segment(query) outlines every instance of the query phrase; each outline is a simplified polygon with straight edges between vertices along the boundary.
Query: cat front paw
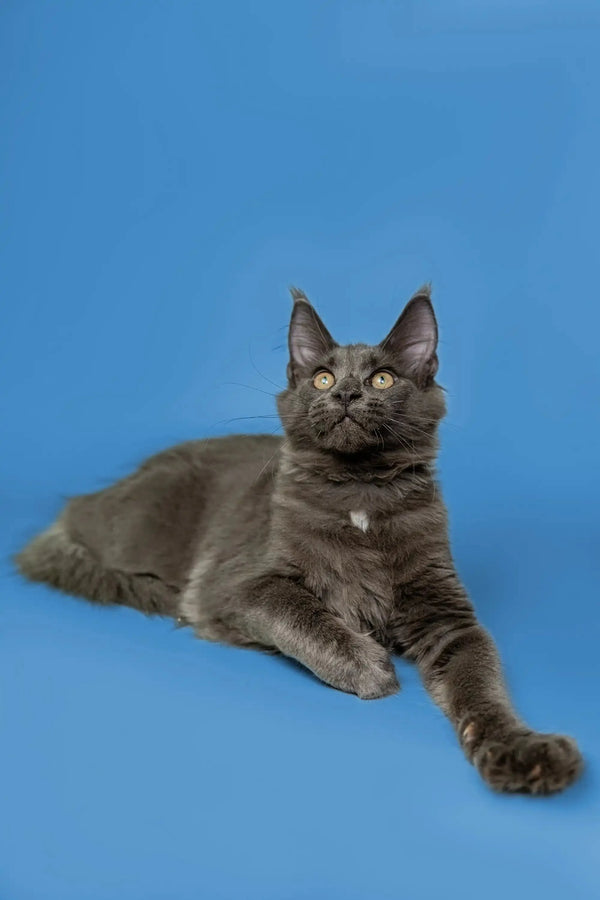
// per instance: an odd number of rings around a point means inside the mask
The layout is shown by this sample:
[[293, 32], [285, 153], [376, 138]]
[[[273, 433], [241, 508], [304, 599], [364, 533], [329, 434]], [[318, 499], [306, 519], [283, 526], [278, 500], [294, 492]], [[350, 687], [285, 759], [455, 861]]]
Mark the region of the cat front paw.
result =
[[369, 635], [356, 634], [348, 637], [342, 646], [343, 653], [338, 652], [321, 658], [327, 665], [314, 666], [312, 671], [325, 682], [339, 690], [357, 695], [359, 698], [367, 700], [386, 697], [399, 692], [400, 686], [389, 653]]
[[370, 668], [359, 673], [355, 683], [355, 689], [354, 691], [359, 698], [364, 700], [377, 699], [393, 695], [400, 690], [400, 685], [392, 665], [387, 669]]
[[381, 698], [393, 695], [401, 689], [395, 670], [388, 653], [378, 644], [369, 639], [369, 643], [361, 649], [354, 667], [352, 677], [353, 686], [352, 690], [359, 698], [367, 700]]
[[553, 794], [566, 788], [578, 778], [583, 768], [583, 761], [575, 741], [567, 736], [532, 732], [524, 733], [520, 732], [504, 740], [483, 739], [473, 755], [473, 762], [486, 782], [496, 791], [540, 795]]

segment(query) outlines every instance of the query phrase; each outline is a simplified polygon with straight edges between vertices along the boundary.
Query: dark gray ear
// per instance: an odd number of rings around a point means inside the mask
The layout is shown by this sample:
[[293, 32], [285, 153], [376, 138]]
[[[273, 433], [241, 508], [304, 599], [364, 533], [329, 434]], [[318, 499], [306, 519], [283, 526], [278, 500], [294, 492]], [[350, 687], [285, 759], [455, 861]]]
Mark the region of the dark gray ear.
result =
[[380, 347], [396, 357], [400, 372], [416, 381], [420, 386], [424, 386], [434, 377], [438, 367], [437, 349], [438, 329], [431, 299], [430, 286], [424, 286], [411, 298], [397, 321], [385, 339], [381, 342]]
[[331, 336], [318, 315], [304, 294], [296, 288], [290, 288], [294, 302], [289, 331], [290, 364], [288, 368], [288, 375], [292, 381], [300, 370], [312, 370], [317, 366], [324, 355], [337, 345]]

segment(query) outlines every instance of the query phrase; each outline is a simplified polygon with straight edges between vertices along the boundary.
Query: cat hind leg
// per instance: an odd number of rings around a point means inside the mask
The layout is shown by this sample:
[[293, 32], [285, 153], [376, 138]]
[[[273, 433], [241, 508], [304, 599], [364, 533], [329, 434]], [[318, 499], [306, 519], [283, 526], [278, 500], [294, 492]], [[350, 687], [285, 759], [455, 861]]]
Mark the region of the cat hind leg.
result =
[[144, 573], [128, 573], [104, 565], [82, 544], [72, 539], [63, 518], [59, 517], [49, 528], [36, 537], [16, 556], [14, 561], [21, 574], [34, 582], [41, 582], [69, 594], [81, 597], [100, 604], [129, 606], [148, 614], [171, 616], [176, 614], [178, 590], [155, 576]]

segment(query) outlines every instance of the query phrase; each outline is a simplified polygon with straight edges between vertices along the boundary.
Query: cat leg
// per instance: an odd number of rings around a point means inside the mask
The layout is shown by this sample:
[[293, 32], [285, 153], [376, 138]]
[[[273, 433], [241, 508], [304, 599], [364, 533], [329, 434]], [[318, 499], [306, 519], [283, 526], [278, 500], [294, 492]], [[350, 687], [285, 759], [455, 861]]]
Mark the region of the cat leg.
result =
[[45, 583], [66, 593], [83, 597], [96, 603], [127, 605], [147, 614], [172, 615], [176, 614], [177, 590], [156, 577], [143, 573], [128, 573], [104, 565], [82, 544], [72, 539], [61, 516], [52, 526], [32, 540], [15, 558], [15, 563], [22, 574], [31, 580]]
[[537, 733], [529, 728], [515, 712], [505, 686], [498, 653], [491, 637], [477, 622], [471, 605], [456, 575], [438, 569], [424, 573], [412, 584], [403, 588], [395, 625], [395, 639], [407, 657], [416, 661], [428, 691], [453, 724], [464, 752], [490, 786], [499, 791], [539, 794], [550, 794], [564, 789], [578, 777], [582, 768], [582, 759], [574, 739], [562, 735]]
[[246, 585], [235, 615], [238, 627], [246, 633], [252, 641], [278, 649], [283, 654], [299, 661], [323, 681], [338, 689], [355, 694], [365, 700], [388, 696], [399, 691], [399, 684], [388, 652], [370, 636], [351, 631], [344, 622], [325, 608], [321, 602], [300, 584], [290, 578], [274, 575], [259, 579]]

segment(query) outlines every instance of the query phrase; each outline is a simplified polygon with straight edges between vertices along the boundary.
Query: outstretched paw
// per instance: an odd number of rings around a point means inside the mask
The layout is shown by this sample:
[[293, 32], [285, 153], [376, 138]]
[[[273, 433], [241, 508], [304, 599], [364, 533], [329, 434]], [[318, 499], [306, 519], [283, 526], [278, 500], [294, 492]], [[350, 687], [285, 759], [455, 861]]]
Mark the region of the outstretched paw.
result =
[[[525, 734], [521, 732], [503, 741], [483, 740], [473, 754], [473, 762], [486, 782], [495, 790], [503, 792], [513, 792], [531, 794], [551, 794], [563, 790], [575, 781], [582, 771], [583, 761], [575, 741], [567, 736], [530, 732]], [[463, 735], [463, 742], [468, 745], [469, 732]], [[471, 731], [474, 735], [475, 725]]]

